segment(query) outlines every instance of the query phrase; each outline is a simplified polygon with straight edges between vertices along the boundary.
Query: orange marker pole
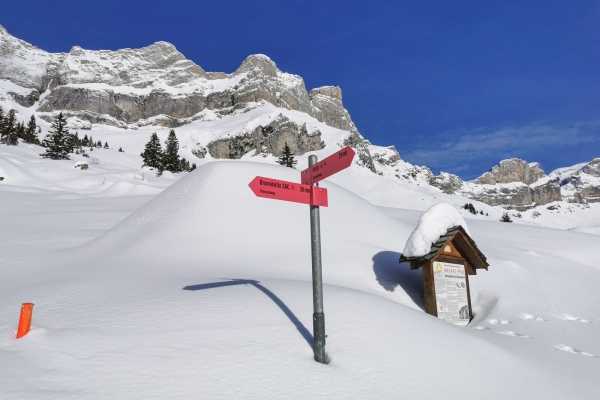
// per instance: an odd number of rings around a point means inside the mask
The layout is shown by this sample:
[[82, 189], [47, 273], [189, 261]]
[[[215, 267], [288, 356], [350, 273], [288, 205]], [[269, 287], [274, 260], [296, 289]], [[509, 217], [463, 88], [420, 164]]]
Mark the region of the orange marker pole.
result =
[[23, 303], [21, 309], [20, 318], [16, 338], [20, 338], [24, 336], [29, 332], [31, 324], [32, 314], [34, 303]]

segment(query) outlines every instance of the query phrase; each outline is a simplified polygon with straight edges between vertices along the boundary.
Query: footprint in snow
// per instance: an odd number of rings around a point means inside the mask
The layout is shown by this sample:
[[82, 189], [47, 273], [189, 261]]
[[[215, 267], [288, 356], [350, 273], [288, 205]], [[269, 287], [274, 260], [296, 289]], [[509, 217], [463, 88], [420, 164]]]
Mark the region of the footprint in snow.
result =
[[489, 323], [493, 325], [499, 324], [503, 325], [508, 324], [512, 323], [511, 322], [507, 320], [493, 319], [488, 321], [490, 322]]
[[542, 322], [547, 322], [547, 320], [541, 317], [537, 317], [533, 315], [529, 314], [522, 314], [520, 317], [521, 319], [526, 320], [532, 320]]
[[497, 333], [509, 336], [523, 338], [531, 339], [531, 337], [526, 335], [520, 334], [516, 332], [512, 331], [499, 331]]
[[553, 346], [556, 348], [563, 351], [570, 353], [584, 355], [589, 357], [598, 358], [600, 357], [593, 355], [593, 354], [581, 351], [569, 346], [561, 344], [560, 344]]
[[584, 323], [593, 323], [593, 321], [585, 319], [581, 319], [581, 318], [568, 315], [564, 315], [557, 318], [568, 321], [578, 321]]

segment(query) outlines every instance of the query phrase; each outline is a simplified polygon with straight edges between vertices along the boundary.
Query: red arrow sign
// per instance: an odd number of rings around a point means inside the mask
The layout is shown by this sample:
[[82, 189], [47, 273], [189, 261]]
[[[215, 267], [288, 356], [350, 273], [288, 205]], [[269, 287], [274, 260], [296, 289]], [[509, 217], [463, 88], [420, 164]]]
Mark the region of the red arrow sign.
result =
[[307, 185], [311, 185], [320, 181], [350, 166], [356, 152], [349, 146], [348, 146], [324, 159], [312, 166], [301, 172], [301, 183]]
[[257, 176], [250, 182], [249, 186], [256, 196], [267, 198], [313, 205], [327, 207], [328, 203], [327, 190], [324, 188], [315, 187], [307, 185]]

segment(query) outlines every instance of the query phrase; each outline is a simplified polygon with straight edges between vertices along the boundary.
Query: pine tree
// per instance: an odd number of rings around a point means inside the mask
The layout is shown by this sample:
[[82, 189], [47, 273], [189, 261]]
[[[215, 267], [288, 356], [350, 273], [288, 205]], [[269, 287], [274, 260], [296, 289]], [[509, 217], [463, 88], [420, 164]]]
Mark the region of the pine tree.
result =
[[11, 145], [18, 144], [17, 129], [17, 123], [15, 114], [17, 110], [11, 109], [7, 115], [3, 119], [1, 135], [3, 141], [4, 140], [7, 145]]
[[118, 151], [120, 152], [124, 152], [121, 146]]
[[16, 137], [21, 139], [25, 139], [26, 134], [26, 130], [24, 124], [22, 123], [18, 123], [16, 127], [15, 134], [16, 132]]
[[462, 207], [467, 210], [473, 214], [477, 214], [477, 212], [472, 203], [467, 203]]
[[97, 148], [102, 148], [102, 144], [100, 140], [99, 140], [96, 145]]
[[509, 223], [513, 222], [508, 213], [506, 212], [505, 211], [500, 219], [501, 222], [509, 222]]
[[79, 147], [79, 140], [77, 131], [76, 134], [71, 134], [67, 132], [65, 135], [65, 142], [67, 147], [67, 151], [68, 153], [72, 153], [76, 150], [75, 149]]
[[109, 149], [109, 147], [107, 142], [106, 140], [104, 147], [104, 149]]
[[290, 148], [286, 142], [282, 150], [282, 155], [277, 161], [280, 165], [292, 168], [294, 168], [298, 161], [294, 160], [294, 156]]
[[66, 121], [61, 112], [53, 121], [48, 135], [44, 139], [42, 145], [47, 148], [46, 152], [40, 155], [45, 158], [58, 159], [69, 159], [69, 149], [71, 138], [70, 140], [71, 135], [66, 127]]
[[25, 135], [24, 140], [31, 144], [39, 144], [39, 140], [37, 132], [37, 126], [34, 115], [32, 115], [29, 121], [25, 130]]
[[183, 158], [180, 160], [179, 171], [189, 172], [191, 170], [190, 167], [189, 161], [188, 161], [184, 158]]
[[145, 150], [141, 155], [144, 162], [143, 166], [147, 166], [158, 170], [162, 170], [162, 162], [163, 154], [161, 144], [159, 139], [156, 133], [153, 133], [149, 141], [145, 146]]
[[179, 147], [178, 140], [176, 136], [175, 131], [171, 129], [168, 137], [165, 143], [165, 150], [162, 161], [163, 169], [174, 173], [181, 172], [180, 166], [180, 162], [178, 154]]
[[193, 163], [190, 169], [190, 172], [196, 169], [197, 167], [195, 163]]
[[0, 109], [0, 138], [4, 137], [3, 136], [5, 120], [5, 116], [4, 111], [1, 106]]
[[82, 140], [81, 145], [84, 147], [89, 147], [90, 143], [90, 142], [88, 138], [87, 134], [85, 134], [84, 138]]

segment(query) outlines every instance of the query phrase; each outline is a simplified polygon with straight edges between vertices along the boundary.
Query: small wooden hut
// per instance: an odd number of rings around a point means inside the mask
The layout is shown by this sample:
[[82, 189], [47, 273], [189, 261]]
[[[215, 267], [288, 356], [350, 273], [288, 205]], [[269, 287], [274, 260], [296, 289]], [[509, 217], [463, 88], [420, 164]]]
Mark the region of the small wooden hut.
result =
[[472, 318], [472, 312], [469, 281], [469, 275], [476, 275], [477, 269], [483, 269], [487, 270], [489, 265], [485, 256], [478, 248], [473, 240], [461, 226], [453, 226], [432, 245], [429, 253], [419, 257], [407, 257], [401, 256], [400, 263], [410, 262], [410, 268], [414, 270], [423, 268], [422, 272], [425, 296], [425, 311], [429, 314], [448, 321], [457, 325], [466, 326]]

